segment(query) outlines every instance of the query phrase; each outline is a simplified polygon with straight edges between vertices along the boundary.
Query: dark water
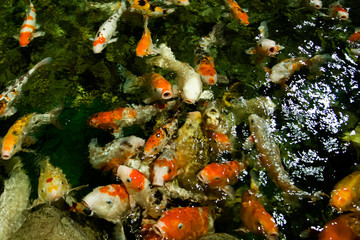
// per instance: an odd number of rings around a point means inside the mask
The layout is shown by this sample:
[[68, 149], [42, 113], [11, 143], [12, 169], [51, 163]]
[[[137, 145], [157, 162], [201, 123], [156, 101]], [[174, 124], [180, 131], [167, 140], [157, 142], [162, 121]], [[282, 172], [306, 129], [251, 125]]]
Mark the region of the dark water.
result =
[[[297, 186], [309, 192], [322, 191], [329, 194], [336, 182], [356, 169], [358, 160], [354, 146], [342, 140], [344, 133], [352, 131], [356, 127], [359, 116], [359, 57], [350, 54], [346, 40], [360, 24], [360, 3], [355, 0], [342, 1], [342, 5], [349, 11], [351, 21], [342, 22], [321, 16], [318, 11], [286, 7], [287, 1], [238, 1], [241, 7], [248, 9], [250, 25], [245, 27], [232, 19], [224, 17], [223, 1], [217, 0], [203, 1], [192, 0], [188, 7], [178, 7], [174, 13], [164, 18], [151, 19], [149, 26], [154, 43], [168, 43], [178, 59], [193, 66], [193, 53], [200, 38], [208, 33], [215, 23], [225, 22], [224, 37], [227, 45], [211, 48], [218, 73], [227, 76], [229, 83], [210, 87], [215, 93], [215, 98], [221, 98], [232, 84], [240, 82], [238, 94], [248, 99], [260, 96], [269, 96], [276, 105], [274, 116], [271, 120], [273, 133], [281, 152], [283, 163]], [[60, 166], [73, 186], [89, 184], [88, 188], [79, 193], [79, 199], [93, 187], [111, 183], [114, 179], [91, 168], [88, 159], [88, 144], [92, 138], [98, 138], [103, 145], [113, 139], [108, 132], [88, 127], [87, 120], [91, 114], [130, 104], [141, 104], [141, 95], [127, 95], [122, 93], [119, 86], [125, 79], [119, 65], [136, 75], [141, 75], [152, 70], [144, 60], [135, 56], [135, 47], [143, 32], [141, 15], [128, 13], [124, 14], [118, 25], [118, 41], [107, 46], [103, 53], [96, 55], [92, 53], [92, 43], [88, 38], [94, 36], [98, 28], [109, 16], [110, 12], [93, 9], [86, 10], [84, 1], [56, 1], [42, 0], [34, 1], [38, 15], [38, 21], [47, 35], [34, 39], [26, 48], [20, 48], [13, 35], [18, 34], [29, 2], [4, 0], [0, 4], [0, 22], [2, 29], [0, 36], [0, 87], [4, 88], [44, 57], [51, 56], [55, 59], [50, 67], [42, 69], [32, 77], [24, 88], [16, 107], [18, 111], [15, 116], [0, 121], [0, 133], [3, 137], [16, 119], [27, 113], [48, 111], [58, 104], [64, 104], [64, 109], [59, 118], [59, 128], [49, 124], [35, 132], [38, 142], [30, 147], [34, 152], [19, 152], [33, 184], [32, 198], [36, 198], [37, 179], [39, 175], [39, 168], [34, 162], [39, 155], [50, 156], [53, 165]], [[313, 204], [301, 200], [297, 208], [288, 209], [280, 197], [280, 193], [263, 170], [258, 172], [262, 183], [261, 190], [265, 197], [265, 207], [274, 217], [279, 227], [280, 239], [298, 239], [301, 232], [311, 226], [320, 227], [338, 215], [328, 206], [328, 198]], [[269, 38], [286, 47], [274, 58], [268, 59], [263, 63], [270, 67], [284, 59], [301, 56], [309, 58], [319, 54], [327, 54], [331, 57], [315, 72], [303, 69], [295, 73], [288, 81], [286, 90], [270, 82], [261, 66], [255, 64], [255, 57], [247, 55], [244, 51], [255, 44], [259, 23], [264, 20], [268, 20]], [[238, 216], [239, 202], [221, 203], [222, 208], [216, 222], [216, 232], [227, 232], [243, 239], [264, 239], [251, 233], [246, 235], [233, 231], [242, 225]], [[144, 127], [133, 127], [125, 131], [128, 135], [133, 134], [146, 139], [151, 134], [153, 121]], [[244, 122], [236, 127], [238, 146], [249, 136], [248, 123]], [[249, 186], [250, 177], [234, 185], [238, 195]], [[171, 81], [175, 78], [174, 74], [166, 70], [155, 69]], [[186, 106], [183, 112], [196, 110], [197, 106]], [[327, 7], [332, 1], [324, 1], [322, 6]], [[244, 149], [238, 149], [238, 155]], [[320, 11], [326, 13], [326, 8]]]

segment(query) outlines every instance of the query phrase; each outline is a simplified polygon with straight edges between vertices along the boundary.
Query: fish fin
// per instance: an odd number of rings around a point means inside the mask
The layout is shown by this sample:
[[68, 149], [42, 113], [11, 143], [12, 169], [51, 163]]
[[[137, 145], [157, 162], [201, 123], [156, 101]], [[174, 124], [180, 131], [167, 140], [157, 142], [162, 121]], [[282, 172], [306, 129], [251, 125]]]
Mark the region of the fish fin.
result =
[[224, 84], [229, 84], [229, 80], [226, 75], [218, 75], [217, 78], [218, 83], [221, 84], [219, 83]]
[[45, 32], [43, 31], [38, 31], [34, 33], [32, 37], [33, 38], [40, 37], [45, 35]]
[[230, 197], [231, 200], [235, 200], [235, 191], [233, 187], [229, 185], [225, 185], [227, 186], [221, 187], [221, 189], [226, 195]]
[[95, 39], [92, 37], [90, 37], [89, 40], [93, 42]]
[[272, 70], [271, 72], [271, 68], [267, 67], [264, 67], [265, 72], [268, 72], [266, 73], [271, 74]]
[[250, 48], [246, 50], [245, 49], [245, 53], [250, 54], [248, 55], [256, 54], [256, 48], [254, 47], [252, 47]]
[[23, 142], [23, 145], [28, 146], [35, 144], [37, 141], [37, 139], [35, 137], [31, 136], [26, 136]]
[[151, 97], [147, 98], [142, 101], [146, 104], [149, 104], [155, 101], [155, 99]]
[[8, 117], [14, 115], [17, 111], [18, 110], [14, 107], [10, 107], [3, 116]]
[[250, 231], [247, 227], [243, 226], [239, 228], [234, 230], [235, 231], [245, 233], [249, 233]]
[[119, 38], [113, 38], [109, 40], [108, 43], [108, 44], [116, 42], [118, 39]]
[[134, 198], [132, 197], [134, 196], [129, 195], [129, 200], [130, 206], [131, 208], [135, 208], [136, 206], [136, 202]]
[[60, 105], [49, 112], [50, 116], [50, 121], [53, 125], [59, 129], [62, 129], [63, 128], [61, 124], [58, 119], [59, 116], [63, 110], [63, 105]]
[[19, 40], [19, 35], [17, 34], [12, 36], [14, 37], [12, 38], [16, 38], [14, 39]]
[[39, 29], [41, 26], [42, 25], [38, 23], [35, 25], [35, 29]]
[[36, 198], [38, 199], [35, 199], [31, 205], [31, 206], [28, 207], [27, 210], [30, 210], [42, 204], [44, 204], [44, 203], [40, 198]]
[[204, 90], [200, 95], [199, 99], [203, 99], [208, 100], [214, 99], [214, 95], [213, 91], [209, 90]]
[[114, 227], [113, 234], [114, 240], [126, 240], [126, 238], [122, 222], [123, 221], [119, 221]]
[[260, 24], [259, 28], [258, 29], [260, 33], [260, 38], [267, 38], [268, 34], [268, 32], [267, 21], [262, 21]]

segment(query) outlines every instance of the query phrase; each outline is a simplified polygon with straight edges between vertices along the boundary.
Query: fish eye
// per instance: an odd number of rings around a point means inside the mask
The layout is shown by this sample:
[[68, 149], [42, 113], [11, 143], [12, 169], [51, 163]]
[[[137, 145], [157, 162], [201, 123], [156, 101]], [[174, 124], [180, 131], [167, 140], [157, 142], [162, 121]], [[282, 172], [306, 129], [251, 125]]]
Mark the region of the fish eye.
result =
[[106, 202], [109, 206], [110, 204], [111, 206], [112, 202], [111, 200], [107, 200]]
[[156, 134], [156, 137], [159, 138], [160, 137], [160, 133]]
[[217, 175], [217, 177], [215, 177], [215, 180], [219, 180], [220, 179]]
[[131, 178], [127, 178], [126, 180], [129, 184], [130, 182], [131, 184], [132, 180]]
[[260, 49], [262, 46], [261, 42], [259, 45]]
[[172, 172], [171, 171], [171, 168], [168, 168], [168, 173]]
[[183, 225], [184, 224], [180, 223], [178, 225], [178, 229], [182, 229]]

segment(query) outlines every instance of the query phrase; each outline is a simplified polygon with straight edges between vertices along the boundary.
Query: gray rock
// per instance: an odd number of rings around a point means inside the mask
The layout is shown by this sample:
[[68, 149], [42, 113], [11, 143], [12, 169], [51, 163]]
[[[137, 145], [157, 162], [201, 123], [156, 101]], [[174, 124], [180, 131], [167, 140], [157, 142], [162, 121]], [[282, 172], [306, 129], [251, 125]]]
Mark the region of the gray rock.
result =
[[10, 240], [34, 240], [32, 239], [41, 240], [62, 240], [66, 239], [77, 240], [86, 240], [109, 239], [109, 235], [104, 230], [100, 230], [94, 223], [82, 216], [67, 211], [63, 211], [53, 206], [45, 204], [40, 206], [40, 208], [29, 214], [27, 219], [20, 229], [11, 236]]
[[239, 239], [231, 235], [224, 233], [216, 233], [212, 234], [209, 234], [201, 237], [199, 240], [239, 240]]

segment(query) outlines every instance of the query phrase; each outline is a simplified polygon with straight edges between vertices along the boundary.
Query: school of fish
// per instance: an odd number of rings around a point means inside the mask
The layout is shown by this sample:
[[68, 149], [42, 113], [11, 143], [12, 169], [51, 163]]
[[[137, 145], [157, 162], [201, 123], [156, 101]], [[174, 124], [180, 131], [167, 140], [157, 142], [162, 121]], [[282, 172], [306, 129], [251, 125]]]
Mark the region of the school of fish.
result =
[[[245, 148], [250, 147], [256, 154], [256, 161], [283, 195], [284, 201], [295, 202], [304, 199], [314, 202], [328, 195], [321, 192], [309, 192], [297, 187], [284, 166], [278, 144], [274, 139], [275, 133], [270, 131], [269, 120], [272, 116], [274, 102], [263, 97], [243, 101], [239, 104], [229, 98], [214, 99], [213, 91], [217, 84], [226, 84], [226, 77], [218, 75], [216, 68], [216, 58], [212, 56], [212, 48], [221, 48], [225, 43], [223, 37], [225, 24], [215, 24], [209, 34], [200, 38], [198, 46], [194, 51], [194, 66], [178, 60], [170, 47], [165, 43], [154, 44], [150, 30], [152, 18], [165, 18], [179, 7], [192, 6], [189, 0], [167, 0], [160, 3], [147, 0], [125, 0], [112, 4], [108, 19], [101, 25], [93, 38], [93, 53], [101, 56], [107, 45], [118, 41], [116, 30], [124, 12], [143, 15], [143, 32], [133, 53], [138, 57], [145, 58], [148, 65], [170, 70], [174, 73], [174, 79], [166, 79], [157, 72], [149, 72], [142, 76], [135, 76], [127, 86], [136, 87], [144, 92], [143, 99], [144, 105], [126, 105], [93, 114], [87, 120], [88, 127], [100, 129], [112, 136], [113, 140], [102, 146], [95, 137], [88, 144], [89, 162], [96, 171], [110, 172], [114, 179], [112, 183], [94, 188], [79, 201], [71, 196], [73, 189], [61, 169], [51, 164], [51, 159], [45, 157], [39, 164], [41, 170], [38, 182], [38, 197], [31, 207], [44, 203], [49, 204], [64, 199], [72, 211], [91, 217], [95, 215], [112, 223], [119, 229], [117, 239], [126, 239], [123, 224], [127, 220], [141, 220], [142, 224], [136, 237], [142, 239], [196, 239], [216, 231], [215, 219], [222, 213], [218, 201], [238, 201], [241, 226], [233, 231], [251, 232], [272, 240], [279, 238], [281, 228], [271, 214], [272, 210], [261, 195], [261, 189], [255, 184], [258, 180], [254, 174], [250, 174], [252, 183], [239, 193], [231, 186], [236, 184], [251, 171], [256, 171], [256, 164], [249, 163], [247, 154], [243, 152], [241, 160], [237, 155], [238, 142], [233, 133], [235, 125], [246, 121], [250, 135]], [[335, 185], [330, 195], [329, 205], [339, 216], [325, 225], [318, 235], [318, 239], [360, 239], [360, 201], [360, 171], [354, 171]], [[331, 60], [331, 56], [322, 53], [311, 57], [293, 57], [279, 62], [271, 67], [261, 65], [265, 58], [277, 56], [284, 47], [269, 38], [268, 22], [263, 21], [258, 28], [260, 32], [253, 47], [243, 51], [257, 56], [256, 63], [263, 66], [269, 81], [287, 88], [286, 82], [302, 68], [308, 68], [310, 72], [317, 71], [323, 63]], [[58, 106], [45, 113], [29, 113], [16, 120], [1, 141], [1, 159], [8, 160], [24, 149], [25, 142], [34, 142], [33, 133], [43, 125], [52, 123], [56, 126], [57, 120], [63, 109]], [[10, 117], [16, 113], [16, 104], [20, 99], [22, 87], [38, 69], [51, 63], [52, 57], [46, 57], [17, 79], [0, 94], [0, 117]], [[33, 3], [29, 1], [30, 5], [19, 35], [15, 37], [22, 47], [35, 45], [34, 38], [44, 36], [45, 32], [38, 31], [39, 27], [36, 21], [37, 14]], [[251, 12], [240, 7], [236, 0], [224, 0], [224, 10], [244, 28], [252, 23]], [[349, 20], [349, 13], [338, 1], [329, 5], [326, 17], [343, 21]], [[144, 126], [155, 119], [156, 123], [151, 132], [146, 132], [146, 139], [133, 135], [126, 135], [124, 129], [135, 125]], [[352, 55], [360, 55], [360, 32], [357, 28], [348, 40]], [[305, 6], [319, 12], [323, 7], [321, 0], [308, 0]], [[101, 3], [87, 2], [88, 8], [103, 8]], [[185, 105], [191, 105], [193, 112], [184, 112]], [[241, 109], [244, 113], [240, 118], [237, 114]], [[225, 156], [231, 156], [231, 160], [225, 160]]]

